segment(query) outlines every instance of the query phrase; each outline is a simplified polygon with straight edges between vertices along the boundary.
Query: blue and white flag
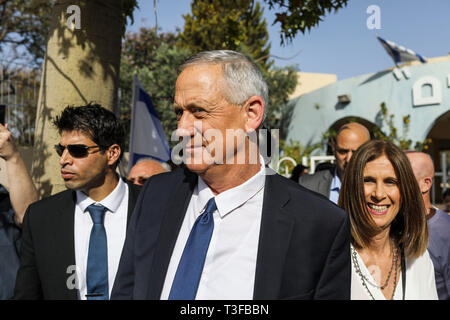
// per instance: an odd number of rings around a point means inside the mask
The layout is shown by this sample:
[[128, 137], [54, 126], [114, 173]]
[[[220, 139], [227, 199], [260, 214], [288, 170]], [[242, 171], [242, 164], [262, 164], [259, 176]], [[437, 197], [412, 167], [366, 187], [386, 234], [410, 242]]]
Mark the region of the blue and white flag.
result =
[[398, 45], [391, 41], [382, 38], [377, 36], [378, 39], [383, 46], [387, 52], [393, 59], [396, 65], [401, 62], [406, 62], [418, 60], [424, 63], [427, 61], [426, 58], [418, 54], [413, 51], [402, 46]]
[[152, 158], [164, 162], [170, 159], [171, 153], [167, 138], [159, 118], [148, 94], [143, 88], [135, 75], [133, 82], [133, 98], [131, 122], [128, 172], [133, 167], [140, 158]]

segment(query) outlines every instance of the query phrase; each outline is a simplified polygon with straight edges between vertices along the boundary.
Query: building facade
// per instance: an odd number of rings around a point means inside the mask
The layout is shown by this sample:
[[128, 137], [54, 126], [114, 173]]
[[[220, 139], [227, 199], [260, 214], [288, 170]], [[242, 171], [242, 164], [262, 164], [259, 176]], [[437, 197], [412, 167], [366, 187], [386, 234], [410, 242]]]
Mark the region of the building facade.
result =
[[[386, 105], [389, 115], [393, 115], [393, 122], [398, 131], [398, 136], [412, 140], [412, 147], [418, 142], [422, 142], [430, 138], [432, 142], [427, 152], [433, 157], [437, 171], [448, 170], [450, 162], [450, 56], [429, 59], [427, 63], [411, 63], [375, 73], [362, 75], [335, 82], [313, 91], [301, 95], [294, 100], [295, 105], [287, 136], [287, 140], [291, 139], [299, 142], [304, 146], [323, 142], [323, 134], [330, 129], [336, 129], [346, 122], [357, 121], [367, 126], [372, 132], [376, 126], [386, 133], [390, 133], [381, 111], [381, 104]], [[447, 187], [439, 179], [439, 172], [437, 181], [439, 189]], [[407, 124], [407, 131], [403, 132], [405, 120]]]

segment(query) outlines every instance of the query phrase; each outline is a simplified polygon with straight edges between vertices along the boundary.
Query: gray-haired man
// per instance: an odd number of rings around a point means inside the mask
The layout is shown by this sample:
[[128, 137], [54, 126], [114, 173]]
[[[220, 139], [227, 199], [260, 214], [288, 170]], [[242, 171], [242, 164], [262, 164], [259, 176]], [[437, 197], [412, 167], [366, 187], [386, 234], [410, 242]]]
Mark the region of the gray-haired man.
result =
[[131, 222], [112, 295], [114, 299], [345, 299], [350, 298], [350, 236], [348, 215], [330, 202], [278, 174], [268, 174], [259, 154], [257, 142], [249, 137], [261, 126], [268, 100], [267, 86], [256, 64], [247, 57], [233, 50], [202, 52], [192, 57], [181, 66], [176, 85], [174, 107], [178, 120], [178, 134], [182, 137], [187, 168], [151, 177], [143, 189]]

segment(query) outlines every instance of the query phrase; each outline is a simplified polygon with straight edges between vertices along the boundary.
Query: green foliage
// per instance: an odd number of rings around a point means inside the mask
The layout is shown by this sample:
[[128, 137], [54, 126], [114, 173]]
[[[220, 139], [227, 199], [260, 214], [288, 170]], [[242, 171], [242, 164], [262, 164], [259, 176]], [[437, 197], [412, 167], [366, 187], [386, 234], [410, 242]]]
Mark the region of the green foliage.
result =
[[319, 23], [325, 15], [332, 12], [336, 12], [347, 5], [348, 0], [262, 0], [269, 5], [269, 9], [276, 9], [274, 24], [279, 22], [281, 29], [280, 37], [281, 39], [281, 43], [290, 42], [294, 39], [298, 32], [304, 33]]
[[[302, 146], [299, 141], [295, 141], [291, 139], [287, 142], [286, 140], [280, 140], [280, 148], [281, 152], [280, 159], [283, 157], [289, 157], [294, 159], [297, 164], [302, 164], [302, 157], [309, 157], [313, 151], [322, 147], [321, 143], [314, 144], [312, 145]], [[286, 168], [289, 173], [293, 171], [294, 166], [292, 162], [288, 161], [283, 161], [280, 165], [278, 172], [282, 173], [286, 172]]]
[[275, 67], [268, 71], [263, 72], [263, 75], [269, 87], [269, 102], [264, 125], [268, 129], [280, 129], [280, 138], [285, 140], [292, 115], [292, 114], [295, 103], [289, 103], [289, 96], [295, 89], [297, 85], [297, 67], [289, 66], [284, 68], [279, 68]]
[[181, 45], [190, 49], [193, 54], [201, 51], [225, 49], [239, 51], [248, 55], [257, 61], [264, 70], [269, 67], [268, 60], [270, 52], [269, 36], [268, 35], [266, 22], [263, 16], [263, 9], [259, 3], [255, 3], [251, 0], [193, 0], [191, 4], [191, 13], [183, 16], [185, 23], [184, 30], [180, 35], [181, 41]]
[[227, 49], [241, 52], [254, 59], [259, 65], [269, 88], [269, 98], [264, 125], [267, 129], [280, 129], [280, 136], [283, 140], [286, 135], [292, 113], [293, 105], [288, 106], [289, 96], [295, 89], [297, 85], [297, 68], [293, 66], [282, 68], [273, 67], [273, 61], [269, 59], [270, 55], [270, 45], [268, 41], [267, 25], [263, 15], [263, 9], [258, 2], [251, 0], [193, 0], [191, 7], [192, 13], [183, 16], [185, 20], [185, 26], [183, 31], [180, 35], [180, 45], [188, 47], [194, 53], [205, 50]]
[[[410, 114], [403, 117], [402, 125], [403, 125], [401, 137], [399, 134], [397, 128], [394, 124], [394, 120], [395, 116], [393, 114], [389, 114], [388, 109], [384, 101], [380, 106], [380, 112], [382, 119], [383, 123], [385, 123], [389, 131], [387, 135], [384, 133], [377, 127], [374, 130], [374, 138], [388, 141], [392, 142], [404, 150], [411, 150], [413, 141], [407, 138], [409, 130]], [[431, 139], [427, 139], [423, 141], [417, 141], [414, 146], [414, 150], [419, 151], [425, 151], [429, 148], [429, 144], [432, 142]]]
[[121, 108], [121, 118], [127, 132], [129, 132], [131, 116], [132, 86], [134, 74], [137, 74], [142, 85], [151, 97], [154, 106], [159, 116], [169, 142], [172, 132], [176, 129], [177, 123], [175, 115], [173, 111], [173, 100], [178, 67], [190, 54], [189, 50], [185, 48], [178, 48], [175, 44], [177, 40], [177, 35], [170, 33], [156, 33], [154, 28], [141, 28], [139, 33], [127, 34], [124, 41], [120, 72]]
[[[2, 0], [0, 3], [0, 53], [5, 45], [11, 47], [24, 49], [21, 55], [29, 54], [32, 59], [33, 66], [38, 65], [42, 62], [44, 55], [51, 22], [51, 13], [53, 6], [58, 2], [55, 0]], [[133, 10], [138, 7], [137, 0], [123, 0], [122, 5], [123, 27], [123, 34], [125, 34], [125, 29], [127, 18], [133, 23]], [[73, 4], [77, 4], [75, 0]]]
[[27, 53], [34, 57], [36, 62], [40, 63], [43, 59], [47, 36], [49, 31], [50, 23], [50, 12], [54, 1], [28, 0], [4, 0], [0, 2], [0, 53], [5, 45], [9, 47], [25, 49]]
[[174, 47], [179, 37], [173, 33], [157, 33], [154, 28], [140, 28], [139, 32], [135, 33], [126, 33], [122, 48], [122, 55], [131, 66], [136, 70], [138, 70], [143, 67], [151, 65], [155, 65], [156, 59], [155, 52], [163, 43], [170, 47]]
[[125, 36], [126, 23], [127, 25], [127, 19], [130, 19], [131, 25], [132, 23], [133, 25], [134, 21], [133, 13], [136, 8], [139, 8], [137, 1], [138, 0], [122, 0], [122, 8], [123, 28], [123, 33]]

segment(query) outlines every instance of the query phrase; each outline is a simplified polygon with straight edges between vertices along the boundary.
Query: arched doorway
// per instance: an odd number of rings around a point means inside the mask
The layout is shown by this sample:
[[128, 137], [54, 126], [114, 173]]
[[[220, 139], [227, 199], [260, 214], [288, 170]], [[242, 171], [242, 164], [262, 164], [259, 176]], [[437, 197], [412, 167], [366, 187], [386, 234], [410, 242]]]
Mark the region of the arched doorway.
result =
[[432, 202], [438, 205], [442, 202], [442, 194], [444, 190], [450, 188], [450, 110], [449, 110], [437, 118], [434, 122], [427, 136], [431, 141], [428, 153], [432, 156], [435, 167], [435, 180], [432, 191]]

